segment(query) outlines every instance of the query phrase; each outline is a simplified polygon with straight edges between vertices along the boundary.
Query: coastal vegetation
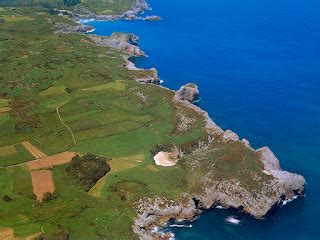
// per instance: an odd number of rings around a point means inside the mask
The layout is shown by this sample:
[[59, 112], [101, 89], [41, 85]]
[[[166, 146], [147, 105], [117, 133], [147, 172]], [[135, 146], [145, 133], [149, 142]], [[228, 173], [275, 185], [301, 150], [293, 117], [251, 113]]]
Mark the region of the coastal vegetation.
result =
[[99, 179], [105, 175], [110, 171], [110, 167], [107, 163], [107, 159], [102, 157], [98, 157], [92, 154], [87, 154], [83, 156], [76, 155], [72, 160], [70, 164], [66, 170], [69, 173], [83, 186], [85, 191], [89, 191], [96, 183]]
[[[183, 180], [184, 172], [181, 165], [168, 170], [154, 165], [150, 149], [160, 143], [180, 144], [199, 139], [203, 134], [204, 121], [202, 116], [191, 112], [199, 120], [183, 134], [176, 132], [177, 115], [183, 111], [168, 100], [173, 97], [173, 93], [154, 85], [141, 85], [134, 80], [146, 74], [142, 71], [130, 71], [123, 66], [126, 53], [108, 48], [97, 47], [88, 41], [86, 36], [72, 34], [56, 36], [53, 32], [53, 23], [70, 21], [63, 18], [48, 14], [46, 10], [27, 8], [5, 9], [0, 15], [3, 22], [0, 27], [0, 101], [2, 110], [0, 116], [0, 166], [11, 166], [36, 159], [21, 143], [25, 141], [29, 141], [48, 156], [68, 150], [83, 154], [90, 153], [111, 158], [111, 171], [105, 176], [98, 193], [100, 197], [95, 197], [87, 193], [89, 184], [84, 189], [82, 183], [69, 173], [73, 166], [73, 162], [51, 168], [57, 197], [47, 202], [38, 202], [34, 199], [30, 172], [26, 165], [0, 168], [0, 208], [1, 228], [9, 227], [13, 229], [15, 237], [24, 237], [39, 233], [43, 230], [49, 236], [53, 236], [63, 229], [69, 233], [72, 239], [94, 239], [98, 236], [106, 236], [116, 239], [136, 238], [131, 227], [135, 214], [132, 204], [142, 196], [152, 196], [160, 192], [172, 198], [187, 190]], [[70, 128], [76, 140], [76, 145], [69, 130], [66, 125]], [[62, 119], [57, 115], [57, 108]], [[70, 222], [70, 218], [77, 219]]]
[[[195, 85], [189, 84], [176, 93], [155, 84], [141, 84], [142, 79], [155, 76], [155, 70], [128, 69], [129, 52], [97, 44], [88, 35], [71, 33], [67, 34], [54, 34], [56, 23], [75, 25], [70, 19], [50, 14], [46, 8], [25, 8], [1, 8], [0, 13], [0, 208], [1, 229], [10, 229], [15, 237], [23, 238], [33, 236], [42, 239], [54, 239], [60, 236], [72, 239], [136, 239], [155, 224], [179, 216], [170, 212], [154, 222], [144, 222], [152, 215], [147, 212], [154, 202], [161, 209], [175, 204], [192, 205], [190, 212], [195, 211], [195, 196], [199, 202], [206, 192], [217, 190], [231, 199], [229, 206], [238, 207], [257, 217], [264, 215], [270, 207], [278, 202], [279, 198], [302, 190], [304, 182], [293, 187], [283, 184], [287, 190], [270, 175], [263, 172], [264, 167], [263, 158], [244, 141], [240, 141], [236, 135], [230, 131], [225, 132], [209, 120], [207, 114], [188, 102], [198, 99], [199, 91]], [[155, 165], [153, 157], [158, 151], [173, 151], [180, 150], [180, 158], [174, 166], [166, 167]], [[36, 194], [36, 177], [45, 176], [50, 183], [50, 191]], [[132, 1], [115, 1], [120, 7], [104, 6], [114, 12], [131, 7]], [[210, 200], [202, 208], [207, 208], [219, 201]], [[89, 6], [101, 1], [81, 1]], [[40, 165], [45, 161], [49, 161], [49, 165]], [[62, 160], [62, 155], [69, 157]], [[234, 197], [238, 201], [233, 204]], [[122, 38], [126, 36], [117, 34]]]

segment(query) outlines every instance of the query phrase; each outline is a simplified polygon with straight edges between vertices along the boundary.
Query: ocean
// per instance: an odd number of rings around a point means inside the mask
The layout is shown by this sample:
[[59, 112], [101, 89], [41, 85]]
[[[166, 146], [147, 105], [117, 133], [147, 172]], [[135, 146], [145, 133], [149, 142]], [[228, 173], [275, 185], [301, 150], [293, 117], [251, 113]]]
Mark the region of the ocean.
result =
[[[269, 239], [320, 239], [320, 227], [319, 223], [320, 213], [320, 126], [320, 1], [316, 0], [201, 0], [196, 1], [184, 0], [148, 0], [153, 10], [145, 14], [158, 14], [164, 19], [158, 22], [136, 21], [94, 22], [88, 23], [96, 28], [94, 34], [109, 35], [115, 31], [135, 33], [140, 37], [140, 47], [148, 54], [147, 58], [135, 59], [136, 66], [145, 68], [156, 67], [165, 86], [175, 89], [189, 82], [194, 82], [199, 86], [201, 93], [200, 106], [208, 112], [214, 121], [224, 129], [231, 129], [244, 138], [248, 139], [253, 147], [269, 146], [280, 160], [282, 168], [305, 175], [307, 182], [306, 195], [277, 209], [261, 220], [257, 220], [233, 210], [213, 209], [205, 213], [188, 228], [170, 227], [176, 239]], [[232, 216], [241, 221], [230, 223], [227, 219]]]

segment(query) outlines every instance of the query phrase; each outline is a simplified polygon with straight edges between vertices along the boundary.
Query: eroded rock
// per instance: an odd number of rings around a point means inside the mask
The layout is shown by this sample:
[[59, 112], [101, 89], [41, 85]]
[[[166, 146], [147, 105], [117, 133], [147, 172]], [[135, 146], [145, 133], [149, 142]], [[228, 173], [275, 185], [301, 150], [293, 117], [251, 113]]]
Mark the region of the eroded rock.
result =
[[200, 93], [197, 85], [192, 83], [189, 83], [183, 86], [177, 91], [176, 90], [175, 97], [179, 100], [187, 101], [189, 102], [193, 102], [199, 99], [199, 97]]
[[104, 47], [109, 47], [127, 52], [130, 56], [145, 56], [145, 53], [137, 46], [138, 38], [136, 35], [127, 33], [114, 33], [110, 36], [103, 36], [89, 35], [89, 39], [93, 41], [96, 45]]
[[146, 16], [144, 19], [147, 21], [160, 21], [161, 19], [161, 17], [156, 15], [152, 15], [150, 16]]
[[68, 34], [72, 33], [83, 34], [90, 32], [91, 32], [95, 29], [91, 26], [85, 25], [75, 25], [75, 26], [67, 24], [61, 23], [56, 23], [54, 26], [54, 33], [57, 34]]

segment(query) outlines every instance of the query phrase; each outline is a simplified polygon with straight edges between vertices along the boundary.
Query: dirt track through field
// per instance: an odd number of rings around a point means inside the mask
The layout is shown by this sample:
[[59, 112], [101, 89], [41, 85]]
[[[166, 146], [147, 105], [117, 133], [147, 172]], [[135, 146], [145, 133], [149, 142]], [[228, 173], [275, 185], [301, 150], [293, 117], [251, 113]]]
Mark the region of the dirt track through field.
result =
[[0, 228], [0, 239], [3, 240], [10, 240], [15, 239], [14, 236], [14, 232], [12, 228]]
[[74, 134], [69, 126], [63, 121], [59, 111], [59, 109], [57, 106], [56, 111], [57, 115], [61, 123], [67, 128], [71, 135], [72, 139], [74, 143], [75, 146], [77, 143], [76, 139], [75, 138]]
[[41, 232], [32, 235], [30, 236], [25, 237], [21, 238], [18, 238], [14, 236], [14, 232], [13, 228], [9, 228], [10, 227], [6, 228], [0, 228], [0, 240], [33, 240], [42, 233], [39, 233]]
[[44, 194], [47, 193], [54, 193], [55, 188], [52, 173], [50, 170], [41, 170], [37, 171], [32, 171], [31, 174], [32, 179], [33, 191], [36, 196], [38, 201], [42, 202]]
[[61, 165], [67, 163], [71, 161], [74, 156], [75, 158], [76, 154], [75, 153], [66, 151], [66, 152], [59, 153], [54, 155], [28, 162], [29, 163], [26, 163], [30, 171], [31, 170], [38, 170], [46, 168], [50, 168], [54, 166]]
[[46, 157], [48, 156], [39, 149], [28, 141], [24, 141], [23, 143], [22, 141], [22, 145], [37, 159]]

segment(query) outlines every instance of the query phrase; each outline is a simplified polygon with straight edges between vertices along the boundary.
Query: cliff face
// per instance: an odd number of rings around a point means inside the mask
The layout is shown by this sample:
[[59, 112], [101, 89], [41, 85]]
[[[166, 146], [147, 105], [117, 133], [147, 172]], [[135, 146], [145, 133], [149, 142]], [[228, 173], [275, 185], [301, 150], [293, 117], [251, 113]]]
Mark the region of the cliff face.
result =
[[230, 130], [224, 131], [220, 128], [208, 117], [207, 113], [190, 103], [188, 97], [184, 100], [178, 100], [176, 96], [174, 100], [177, 103], [181, 103], [193, 110], [203, 115], [207, 123], [206, 129], [208, 140], [201, 144], [190, 154], [185, 155], [178, 163], [182, 165], [186, 172], [185, 180], [188, 186], [189, 191], [181, 195], [179, 200], [172, 200], [164, 198], [146, 199], [142, 199], [136, 204], [136, 208], [138, 215], [133, 226], [133, 230], [140, 235], [142, 239], [153, 239], [159, 237], [158, 233], [154, 231], [154, 227], [162, 224], [171, 219], [180, 220], [192, 220], [203, 210], [208, 209], [217, 205], [221, 205], [227, 208], [235, 208], [245, 212], [257, 218], [261, 218], [267, 214], [271, 208], [280, 204], [285, 200], [291, 198], [296, 195], [302, 195], [304, 191], [305, 180], [303, 176], [282, 170], [278, 160], [269, 148], [265, 147], [257, 150], [252, 149], [248, 141], [244, 139], [240, 141], [238, 136]]
[[[203, 130], [205, 139], [199, 140], [199, 144], [186, 154], [182, 154], [177, 166], [181, 167], [184, 173], [183, 178], [187, 190], [177, 197], [172, 198], [158, 193], [148, 197], [142, 198], [134, 204], [137, 216], [132, 227], [133, 231], [143, 239], [152, 239], [161, 237], [154, 230], [155, 226], [161, 225], [171, 219], [182, 220], [193, 220], [201, 211], [217, 205], [239, 209], [257, 218], [263, 217], [271, 208], [296, 195], [302, 195], [304, 191], [305, 180], [303, 176], [282, 170], [278, 160], [268, 147], [254, 150], [246, 139], [240, 140], [238, 135], [230, 130], [225, 131], [215, 124], [205, 111], [191, 103], [199, 98], [199, 88], [194, 84], [187, 84], [174, 93], [167, 89], [161, 89], [170, 92], [166, 98], [176, 110], [193, 116], [197, 115], [205, 125]], [[137, 46], [138, 38], [135, 34], [114, 33], [109, 37], [104, 37], [92, 35], [88, 36], [89, 40], [98, 46], [114, 48], [125, 52], [127, 56], [146, 56]], [[159, 83], [159, 78], [156, 69], [152, 69], [143, 77], [137, 78], [138, 83]], [[139, 70], [125, 58], [127, 68], [134, 71]], [[187, 124], [183, 132], [189, 132]]]
[[93, 35], [89, 35], [89, 39], [95, 43], [96, 45], [104, 47], [110, 47], [115, 49], [124, 51], [130, 55], [131, 56], [145, 56], [145, 53], [136, 45], [138, 40], [137, 36], [133, 34], [119, 33], [114, 33], [109, 37], [104, 37]]
[[80, 4], [74, 7], [73, 11], [57, 10], [57, 13], [68, 15], [72, 17], [77, 20], [82, 19], [92, 19], [108, 21], [118, 20], [119, 19], [134, 20], [138, 18], [139, 14], [147, 10], [149, 10], [149, 6], [145, 0], [136, 0], [135, 4], [131, 7], [133, 8], [127, 10], [121, 14], [109, 14], [97, 13], [91, 10], [85, 6]]

